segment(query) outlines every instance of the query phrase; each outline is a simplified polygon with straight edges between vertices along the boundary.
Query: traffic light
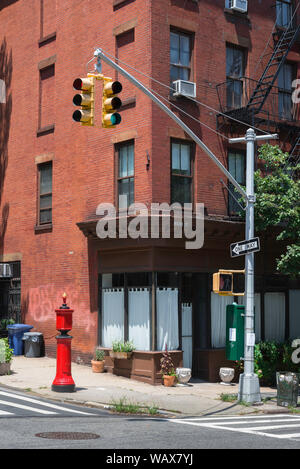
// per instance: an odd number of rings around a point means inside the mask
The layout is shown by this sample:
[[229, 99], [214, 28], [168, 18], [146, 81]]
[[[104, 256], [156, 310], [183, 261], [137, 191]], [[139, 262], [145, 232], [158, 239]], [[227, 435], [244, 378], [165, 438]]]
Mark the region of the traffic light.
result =
[[102, 127], [107, 128], [112, 128], [121, 123], [121, 116], [118, 112], [114, 112], [122, 106], [122, 102], [120, 98], [116, 95], [122, 91], [122, 84], [118, 81], [114, 81], [110, 80], [104, 80], [103, 87], [102, 110]]
[[95, 86], [94, 77], [88, 77], [84, 78], [78, 78], [74, 80], [73, 85], [74, 89], [81, 92], [77, 94], [73, 97], [73, 104], [82, 108], [73, 112], [73, 120], [81, 123], [81, 125], [94, 126], [94, 90]]
[[245, 270], [219, 270], [219, 272], [213, 274], [213, 291], [218, 294], [222, 296], [244, 296], [244, 278]]
[[216, 293], [226, 295], [232, 295], [233, 291], [233, 274], [231, 273], [222, 273], [218, 272], [213, 274], [213, 291]]

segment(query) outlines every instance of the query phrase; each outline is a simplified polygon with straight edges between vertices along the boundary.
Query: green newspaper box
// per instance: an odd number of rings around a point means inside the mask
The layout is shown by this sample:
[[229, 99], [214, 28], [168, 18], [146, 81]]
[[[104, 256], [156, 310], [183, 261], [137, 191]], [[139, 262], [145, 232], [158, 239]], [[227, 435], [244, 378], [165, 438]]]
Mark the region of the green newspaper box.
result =
[[234, 303], [230, 305], [227, 305], [226, 310], [226, 359], [235, 361], [244, 358], [244, 320], [245, 306]]

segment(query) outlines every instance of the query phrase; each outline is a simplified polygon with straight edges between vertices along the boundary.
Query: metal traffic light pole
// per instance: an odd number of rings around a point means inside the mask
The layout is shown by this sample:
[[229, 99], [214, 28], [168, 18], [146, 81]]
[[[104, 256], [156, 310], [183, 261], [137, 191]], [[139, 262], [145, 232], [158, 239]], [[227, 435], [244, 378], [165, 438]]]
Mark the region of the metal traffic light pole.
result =
[[[246, 226], [245, 230], [246, 240], [250, 240], [254, 234], [254, 206], [255, 202], [254, 185], [254, 160], [255, 142], [263, 140], [278, 139], [277, 134], [257, 136], [252, 128], [248, 129], [245, 137], [230, 139], [230, 143], [237, 143], [242, 142], [247, 144], [246, 190], [245, 191], [211, 151], [191, 130], [187, 125], [139, 81], [117, 64], [107, 57], [101, 49], [96, 49], [93, 55], [99, 59], [101, 59], [124, 76], [142, 91], [177, 123], [213, 161], [243, 197], [246, 202]], [[246, 299], [245, 336], [244, 371], [240, 378], [239, 389], [239, 400], [252, 403], [261, 401], [258, 377], [254, 372], [254, 345], [247, 345], [253, 337], [254, 331], [254, 253], [246, 253], [245, 264], [245, 295]], [[99, 64], [95, 66], [100, 74], [102, 72], [97, 67]]]
[[[254, 350], [255, 338], [254, 334], [255, 330], [254, 325], [254, 252], [245, 253], [245, 321], [244, 344], [244, 373], [240, 375], [239, 386], [238, 400], [249, 403], [260, 402], [261, 400], [258, 376], [254, 372]], [[278, 138], [277, 134], [266, 135], [260, 136], [256, 136], [254, 130], [250, 128], [246, 131], [246, 136], [242, 138], [235, 138], [229, 139], [229, 143], [233, 144], [235, 143], [246, 142], [247, 153], [246, 160], [246, 190], [247, 198], [245, 232], [245, 239], [250, 241], [254, 236], [254, 207], [255, 203], [254, 180], [254, 166], [255, 144], [256, 141], [275, 139]]]

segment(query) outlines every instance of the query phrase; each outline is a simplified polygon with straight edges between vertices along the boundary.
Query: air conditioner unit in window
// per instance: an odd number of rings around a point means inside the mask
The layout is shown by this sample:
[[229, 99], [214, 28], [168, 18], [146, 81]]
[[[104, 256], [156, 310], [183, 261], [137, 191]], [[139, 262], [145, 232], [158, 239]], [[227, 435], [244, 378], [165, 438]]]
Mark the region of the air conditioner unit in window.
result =
[[239, 12], [246, 13], [248, 8], [248, 0], [230, 0], [230, 7], [232, 10], [239, 11]]
[[11, 278], [12, 276], [12, 269], [10, 264], [2, 264], [4, 263], [0, 264], [0, 278]]
[[196, 84], [193, 82], [188, 81], [184, 80], [177, 80], [173, 82], [173, 90], [174, 88], [173, 96], [177, 97], [182, 96], [194, 98], [196, 97]]

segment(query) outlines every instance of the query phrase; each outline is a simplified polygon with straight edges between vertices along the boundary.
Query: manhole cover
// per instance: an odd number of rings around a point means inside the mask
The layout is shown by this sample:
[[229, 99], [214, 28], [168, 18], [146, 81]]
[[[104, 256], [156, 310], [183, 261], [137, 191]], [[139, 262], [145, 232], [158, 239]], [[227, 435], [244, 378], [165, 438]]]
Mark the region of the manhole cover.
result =
[[46, 432], [42, 433], [38, 433], [34, 436], [49, 439], [55, 439], [74, 440], [80, 440], [95, 439], [100, 438], [100, 435], [92, 433], [74, 432]]

